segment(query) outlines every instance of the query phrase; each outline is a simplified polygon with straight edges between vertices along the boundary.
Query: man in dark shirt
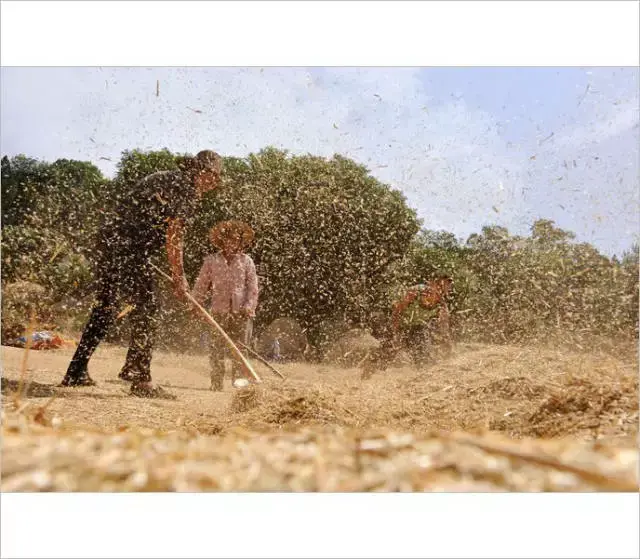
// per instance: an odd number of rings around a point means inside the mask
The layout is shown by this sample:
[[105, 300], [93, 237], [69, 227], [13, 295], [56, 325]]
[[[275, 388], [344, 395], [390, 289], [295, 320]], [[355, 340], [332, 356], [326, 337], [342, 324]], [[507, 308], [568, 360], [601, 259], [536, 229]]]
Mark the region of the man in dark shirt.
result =
[[122, 300], [134, 305], [130, 315], [132, 329], [131, 340], [125, 363], [119, 378], [132, 382], [131, 393], [138, 396], [174, 398], [169, 393], [151, 383], [150, 367], [156, 324], [155, 276], [149, 260], [160, 255], [164, 243], [166, 247], [174, 283], [176, 296], [186, 302], [189, 285], [184, 275], [183, 260], [183, 242], [185, 225], [194, 218], [200, 196], [219, 186], [223, 160], [216, 152], [205, 150], [192, 157], [181, 158], [178, 170], [157, 172], [145, 177], [132, 188], [120, 193], [115, 210], [101, 229], [97, 250], [97, 300], [61, 386], [91, 386], [96, 384], [88, 374], [88, 362], [116, 318]]

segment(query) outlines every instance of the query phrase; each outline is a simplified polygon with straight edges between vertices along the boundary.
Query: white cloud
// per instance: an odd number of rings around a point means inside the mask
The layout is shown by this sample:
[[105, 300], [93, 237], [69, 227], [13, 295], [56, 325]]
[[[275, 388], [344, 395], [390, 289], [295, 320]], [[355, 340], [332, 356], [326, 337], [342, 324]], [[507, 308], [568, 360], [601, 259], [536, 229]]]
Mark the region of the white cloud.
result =
[[592, 121], [585, 125], [578, 125], [558, 136], [553, 144], [557, 149], [568, 148], [577, 149], [590, 144], [598, 144], [619, 136], [634, 129], [638, 125], [640, 112], [637, 99], [631, 100], [623, 102], [616, 102], [611, 104], [608, 110], [597, 113], [594, 119], [590, 114]]
[[[50, 159], [66, 156], [92, 160], [111, 174], [123, 148], [157, 149], [163, 147], [182, 152], [212, 147], [227, 155], [242, 156], [270, 144], [298, 153], [343, 154], [368, 166], [376, 177], [402, 190], [430, 228], [447, 229], [464, 238], [492, 221], [522, 234], [536, 217], [549, 216], [590, 239], [589, 222], [596, 201], [604, 205], [604, 213], [624, 213], [626, 207], [602, 198], [591, 174], [632, 200], [638, 172], [637, 153], [614, 154], [618, 138], [637, 133], [637, 88], [624, 86], [622, 94], [610, 88], [607, 76], [597, 71], [589, 77], [593, 87], [574, 112], [556, 127], [554, 136], [540, 147], [533, 136], [520, 146], [509, 143], [499, 116], [471, 105], [469, 99], [452, 97], [424, 81], [421, 69], [411, 68], [229, 68], [203, 69], [185, 68], [3, 69], [2, 100], [2, 148]], [[589, 169], [594, 147], [609, 158], [606, 168]], [[592, 196], [578, 200], [574, 191], [579, 186]], [[526, 108], [514, 108], [514, 118], [526, 118]], [[578, 169], [564, 169], [564, 162], [578, 159]], [[625, 220], [627, 230], [635, 225], [635, 214]], [[609, 177], [610, 173], [623, 173], [622, 186], [619, 177]], [[544, 122], [542, 129], [549, 130], [550, 122]], [[558, 210], [558, 203], [572, 211]]]

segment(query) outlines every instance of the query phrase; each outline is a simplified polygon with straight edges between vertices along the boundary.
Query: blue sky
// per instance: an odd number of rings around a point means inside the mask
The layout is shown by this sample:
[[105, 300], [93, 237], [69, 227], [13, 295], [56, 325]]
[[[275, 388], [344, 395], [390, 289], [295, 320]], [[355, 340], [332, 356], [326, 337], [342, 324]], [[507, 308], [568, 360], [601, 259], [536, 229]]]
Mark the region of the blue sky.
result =
[[[271, 144], [297, 153], [342, 154], [366, 165], [377, 178], [403, 191], [428, 228], [449, 230], [463, 239], [486, 224], [505, 225], [511, 232], [525, 235], [534, 219], [547, 217], [608, 254], [621, 253], [637, 238], [640, 224], [638, 99], [638, 68], [120, 68], [3, 68], [1, 72], [1, 154], [24, 154], [48, 160], [65, 157], [92, 161], [111, 177], [121, 150], [167, 148], [181, 152], [212, 148], [225, 155], [241, 156]], [[156, 80], [160, 81], [160, 95], [156, 97]]]

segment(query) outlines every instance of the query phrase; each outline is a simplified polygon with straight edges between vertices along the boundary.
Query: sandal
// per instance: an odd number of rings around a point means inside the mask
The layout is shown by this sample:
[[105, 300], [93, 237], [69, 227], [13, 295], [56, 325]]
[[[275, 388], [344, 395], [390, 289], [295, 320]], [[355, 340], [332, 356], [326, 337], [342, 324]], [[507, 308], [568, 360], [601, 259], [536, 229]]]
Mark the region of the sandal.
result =
[[177, 400], [177, 397], [159, 386], [154, 386], [147, 382], [132, 383], [130, 393], [131, 395], [143, 398]]

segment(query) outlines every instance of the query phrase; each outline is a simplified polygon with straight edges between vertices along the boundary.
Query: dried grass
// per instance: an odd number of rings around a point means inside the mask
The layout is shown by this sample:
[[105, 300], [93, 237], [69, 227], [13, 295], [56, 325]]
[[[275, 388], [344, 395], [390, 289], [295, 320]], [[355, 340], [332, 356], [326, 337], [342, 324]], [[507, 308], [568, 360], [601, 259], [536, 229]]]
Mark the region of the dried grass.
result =
[[236, 429], [218, 437], [208, 437], [186, 431], [160, 432], [147, 429], [118, 432], [83, 431], [34, 425], [23, 416], [5, 415], [3, 419], [2, 491], [397, 491], [635, 491], [638, 487], [638, 452], [631, 449], [613, 449], [599, 445], [525, 441], [518, 445], [495, 436], [475, 437], [465, 434], [432, 433], [420, 436], [405, 432], [389, 431], [357, 431], [339, 428], [307, 428], [289, 432], [261, 433]]
[[260, 389], [254, 385], [249, 385], [248, 387], [236, 390], [233, 395], [230, 406], [230, 411], [233, 413], [242, 413], [254, 408], [259, 405], [260, 399]]
[[[214, 393], [208, 390], [207, 359], [160, 353], [154, 361], [154, 378], [178, 394], [179, 401], [144, 401], [127, 396], [125, 384], [113, 382], [125, 353], [121, 348], [99, 349], [91, 372], [101, 385], [87, 389], [61, 389], [56, 386], [69, 359], [68, 349], [28, 355], [32, 367], [21, 402], [4, 397], [2, 491], [47, 490], [62, 491], [272, 491], [637, 491], [638, 445], [638, 394], [637, 363], [599, 354], [542, 351], [538, 348], [459, 345], [452, 358], [428, 369], [396, 368], [362, 383], [356, 369], [285, 363], [286, 383], [273, 379], [258, 387]], [[3, 348], [5, 376], [2, 386], [6, 397], [19, 387], [23, 353], [15, 348]]]
[[573, 379], [565, 386], [552, 393], [528, 418], [528, 425], [523, 431], [530, 436], [546, 437], [571, 434], [577, 428], [589, 428], [597, 430], [612, 419], [616, 421], [625, 420], [638, 422], [638, 379], [626, 379], [616, 386], [597, 385], [586, 379]]
[[250, 425], [254, 428], [268, 428], [273, 426], [324, 425], [349, 425], [353, 423], [348, 420], [354, 415], [340, 404], [331, 391], [316, 387], [305, 387], [297, 388], [289, 386], [271, 386], [264, 389], [260, 404], [241, 417], [234, 417], [229, 420], [234, 424]]

